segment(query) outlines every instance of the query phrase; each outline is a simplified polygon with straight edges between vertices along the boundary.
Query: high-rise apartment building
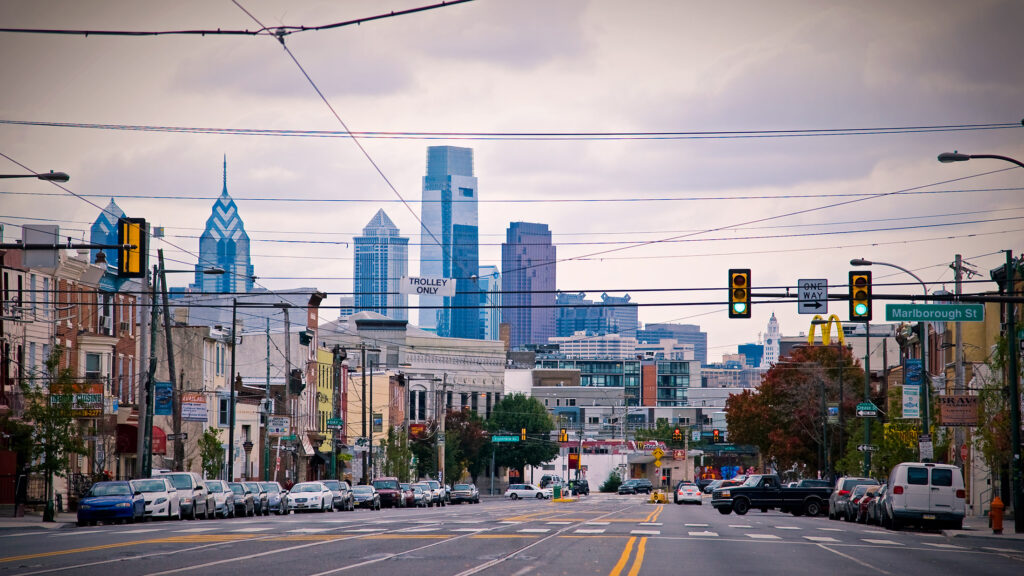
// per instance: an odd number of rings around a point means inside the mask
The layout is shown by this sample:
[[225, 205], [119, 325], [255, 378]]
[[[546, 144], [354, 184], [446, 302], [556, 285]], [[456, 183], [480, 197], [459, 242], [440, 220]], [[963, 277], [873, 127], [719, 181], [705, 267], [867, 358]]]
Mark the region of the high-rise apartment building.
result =
[[485, 265], [480, 267], [478, 278], [478, 286], [480, 290], [480, 318], [483, 331], [483, 340], [500, 340], [501, 306], [502, 301], [501, 286], [501, 276], [498, 266]]
[[408, 275], [408, 238], [399, 235], [399, 230], [389, 218], [383, 210], [379, 210], [363, 230], [363, 235], [354, 237], [354, 290], [355, 294], [354, 307], [355, 311], [370, 310], [396, 320], [408, 320], [408, 297], [403, 294], [398, 294], [401, 278]]
[[[226, 159], [224, 160], [223, 192], [213, 206], [212, 213], [200, 238], [199, 261], [195, 268], [195, 283], [192, 287], [202, 292], [213, 292], [226, 293], [251, 291], [254, 284], [254, 271], [250, 258], [250, 239], [245, 231], [235, 203], [228, 193], [226, 183]], [[204, 274], [203, 271], [210, 268], [218, 268], [224, 270], [223, 274]]]
[[547, 343], [549, 338], [556, 336], [555, 315], [556, 249], [552, 242], [551, 233], [546, 224], [514, 222], [509, 225], [506, 236], [506, 242], [502, 244], [502, 289], [504, 300], [502, 311], [502, 322], [510, 325], [510, 347], [516, 348], [526, 344], [538, 344]]
[[557, 308], [556, 313], [556, 336], [561, 337], [569, 337], [580, 331], [593, 335], [618, 334], [624, 337], [636, 338], [638, 323], [638, 306], [630, 303], [631, 298], [628, 294], [619, 297], [602, 294], [600, 302], [595, 302], [586, 298], [586, 294], [559, 293], [556, 297]]
[[478, 189], [477, 178], [473, 176], [473, 149], [448, 146], [434, 146], [427, 149], [427, 174], [423, 178], [420, 276], [455, 279], [456, 297], [419, 296], [419, 306], [436, 306], [440, 308], [421, 308], [419, 318], [420, 328], [434, 331], [441, 336], [480, 339], [483, 333], [479, 315], [479, 289], [475, 277], [479, 272], [479, 244], [477, 195]]

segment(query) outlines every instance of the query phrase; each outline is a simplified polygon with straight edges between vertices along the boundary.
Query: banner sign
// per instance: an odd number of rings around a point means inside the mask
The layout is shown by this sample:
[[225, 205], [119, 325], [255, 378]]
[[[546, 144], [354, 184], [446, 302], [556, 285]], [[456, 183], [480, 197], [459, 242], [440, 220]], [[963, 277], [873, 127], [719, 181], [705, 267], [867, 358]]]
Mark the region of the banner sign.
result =
[[839, 423], [839, 403], [827, 403], [827, 419], [828, 423], [834, 425]]
[[449, 297], [454, 298], [456, 294], [456, 288], [454, 279], [448, 278], [424, 277], [403, 277], [399, 284], [399, 293], [407, 295], [421, 295]]
[[373, 432], [377, 433], [383, 431], [383, 415], [380, 413], [372, 413], [372, 424]]
[[290, 422], [289, 417], [276, 416], [272, 416], [268, 418], [267, 433], [271, 436], [285, 436], [289, 434]]
[[71, 394], [63, 393], [55, 393], [51, 390], [50, 399], [51, 406], [69, 405], [73, 417], [80, 418], [102, 416], [104, 409], [104, 394], [103, 385], [94, 383], [74, 387], [80, 390]]
[[161, 416], [168, 416], [172, 415], [173, 399], [173, 390], [170, 381], [156, 381], [154, 384], [154, 394], [155, 398], [154, 409], [154, 415]]
[[904, 382], [902, 396], [902, 418], [920, 418], [920, 393], [923, 374], [923, 369], [921, 359], [908, 359], [905, 361]]
[[188, 421], [207, 422], [207, 404], [205, 394], [198, 392], [186, 392], [181, 394], [181, 420]]
[[961, 395], [950, 395], [948, 396], [939, 396], [938, 399], [942, 424], [949, 426], [978, 426], [978, 403], [979, 399], [977, 396]]

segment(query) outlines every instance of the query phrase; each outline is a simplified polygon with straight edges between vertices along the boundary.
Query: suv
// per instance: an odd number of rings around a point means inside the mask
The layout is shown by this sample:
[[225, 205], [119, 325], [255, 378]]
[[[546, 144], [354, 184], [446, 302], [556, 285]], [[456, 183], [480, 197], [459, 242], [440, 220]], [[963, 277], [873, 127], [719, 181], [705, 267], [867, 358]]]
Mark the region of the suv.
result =
[[883, 516], [891, 520], [892, 528], [897, 529], [908, 523], [917, 523], [922, 525], [930, 522], [956, 529], [961, 529], [965, 512], [965, 491], [962, 473], [958, 467], [946, 464], [906, 462], [895, 465], [890, 474]]
[[569, 490], [575, 494], [582, 495], [589, 495], [589, 485], [588, 480], [584, 479], [578, 480], [571, 480], [568, 485]]
[[209, 491], [203, 479], [199, 474], [192, 472], [172, 472], [160, 471], [155, 476], [167, 477], [178, 491], [181, 511], [183, 516], [193, 520], [199, 517], [212, 518], [216, 510], [216, 502], [214, 497]]
[[405, 503], [404, 495], [399, 480], [395, 477], [382, 477], [374, 480], [372, 483], [379, 497], [381, 506], [394, 508], [399, 507], [404, 507]]
[[652, 483], [646, 479], [641, 478], [628, 480], [620, 485], [618, 489], [618, 494], [636, 494], [643, 493], [650, 494], [653, 489]]
[[834, 489], [829, 499], [828, 517], [833, 520], [837, 520], [841, 518], [845, 518], [849, 512], [850, 505], [849, 502], [850, 496], [855, 487], [859, 485], [878, 485], [879, 483], [875, 480], [870, 478], [856, 477], [841, 477], [837, 481]]

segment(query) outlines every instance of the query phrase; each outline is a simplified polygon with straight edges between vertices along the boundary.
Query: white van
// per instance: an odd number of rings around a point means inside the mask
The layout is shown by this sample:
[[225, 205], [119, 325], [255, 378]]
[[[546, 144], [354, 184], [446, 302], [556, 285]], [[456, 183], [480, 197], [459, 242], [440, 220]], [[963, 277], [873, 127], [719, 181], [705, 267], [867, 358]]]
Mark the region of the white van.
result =
[[891, 520], [893, 529], [897, 529], [908, 523], [920, 524], [933, 523], [955, 529], [961, 529], [966, 508], [964, 483], [961, 471], [958, 467], [946, 464], [909, 462], [896, 465], [892, 470], [888, 480], [887, 499], [885, 512]]

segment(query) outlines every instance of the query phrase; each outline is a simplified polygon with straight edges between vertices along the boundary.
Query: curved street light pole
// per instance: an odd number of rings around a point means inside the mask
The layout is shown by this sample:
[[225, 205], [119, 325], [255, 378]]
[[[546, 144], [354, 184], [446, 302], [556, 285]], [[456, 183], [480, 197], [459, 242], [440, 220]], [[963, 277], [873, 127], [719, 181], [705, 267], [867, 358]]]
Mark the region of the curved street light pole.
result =
[[[1004, 335], [1007, 341], [1007, 384], [1010, 400], [1011, 461], [1010, 466], [1012, 507], [1014, 512], [1014, 526], [1016, 534], [1024, 533], [1024, 478], [1022, 478], [1021, 445], [1021, 420], [1016, 313], [1015, 306], [1012, 300], [1006, 303], [1005, 315], [1006, 319]], [[939, 154], [938, 160], [943, 163], [966, 161], [972, 159], [994, 159], [1006, 161], [1024, 169], [1024, 163], [1016, 159], [1000, 155], [988, 154], [962, 154], [957, 152], [947, 153]], [[1005, 277], [1003, 289], [1008, 296], [1014, 296], [1015, 270], [1011, 251], [1006, 251]]]
[[40, 180], [62, 183], [68, 182], [70, 178], [68, 174], [63, 172], [54, 172], [52, 171], [48, 173], [13, 175], [6, 175], [0, 174], [0, 179], [27, 178], [36, 178]]

